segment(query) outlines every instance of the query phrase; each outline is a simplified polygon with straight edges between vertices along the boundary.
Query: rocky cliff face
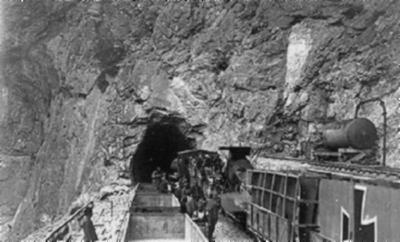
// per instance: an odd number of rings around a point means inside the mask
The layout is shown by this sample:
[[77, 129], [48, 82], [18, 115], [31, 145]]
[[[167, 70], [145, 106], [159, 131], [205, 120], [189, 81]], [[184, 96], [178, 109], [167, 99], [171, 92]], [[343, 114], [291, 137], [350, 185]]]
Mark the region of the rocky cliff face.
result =
[[[175, 124], [186, 143], [182, 146], [215, 150], [218, 145], [250, 145], [264, 152], [297, 156], [300, 144], [324, 122], [353, 118], [356, 104], [362, 100], [378, 97], [386, 103], [388, 120], [388, 164], [398, 166], [399, 144], [400, 70], [400, 3], [396, 1], [364, 0], [288, 1], [143, 1], [78, 1], [27, 0], [2, 3], [3, 29], [1, 46], [0, 107], [0, 235], [18, 239], [67, 211], [72, 200], [81, 192], [97, 189], [105, 180], [116, 175], [115, 171], [127, 169], [139, 146], [148, 125]], [[371, 103], [361, 109], [360, 116], [368, 117], [376, 124], [382, 138], [382, 111], [378, 103]]]

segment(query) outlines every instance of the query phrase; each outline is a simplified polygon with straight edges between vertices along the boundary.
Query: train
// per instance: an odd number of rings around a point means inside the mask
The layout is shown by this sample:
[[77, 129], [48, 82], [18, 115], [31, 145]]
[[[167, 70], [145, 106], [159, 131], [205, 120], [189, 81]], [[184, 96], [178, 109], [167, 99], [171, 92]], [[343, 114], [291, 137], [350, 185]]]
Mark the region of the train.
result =
[[400, 222], [399, 190], [400, 186], [400, 171], [393, 169], [374, 169], [362, 167], [352, 167], [341, 165], [332, 166], [327, 164], [323, 166], [312, 166], [302, 171], [274, 171], [248, 170], [248, 177], [247, 186], [251, 195], [246, 223], [247, 227], [263, 241], [286, 242], [298, 241], [303, 242], [366, 242], [397, 241], [400, 237], [400, 232], [397, 227]]
[[[215, 174], [221, 172], [223, 186], [221, 196], [223, 212], [230, 217], [259, 241], [290, 242], [331, 242], [335, 241], [348, 242], [363, 242], [396, 241], [400, 238], [400, 231], [394, 226], [400, 223], [400, 210], [398, 205], [400, 182], [400, 170], [385, 167], [385, 143], [382, 150], [383, 161], [378, 162], [376, 156], [379, 141], [377, 129], [369, 119], [357, 117], [353, 119], [328, 124], [321, 130], [318, 142], [311, 144], [311, 156], [307, 156], [303, 159], [290, 159], [309, 165], [307, 169], [299, 170], [272, 171], [255, 169], [247, 157], [251, 152], [251, 147], [241, 147], [223, 146], [218, 149], [229, 151], [228, 160], [224, 162], [217, 158], [217, 153], [212, 152], [213, 162], [205, 162]], [[187, 163], [181, 167], [195, 167], [194, 171], [185, 171], [188, 177], [195, 180], [200, 166], [190, 165], [189, 158]], [[189, 151], [181, 154], [205, 153], [209, 151]], [[369, 159], [375, 162], [364, 162]]]
[[[400, 230], [396, 229], [400, 221], [400, 207], [398, 203], [400, 195], [400, 169], [385, 167], [385, 137], [383, 138], [382, 153], [382, 161], [378, 162], [376, 156], [379, 140], [376, 127], [371, 121], [365, 118], [356, 118], [328, 125], [321, 131], [321, 140], [312, 147], [312, 156], [305, 159], [295, 159], [287, 158], [287, 160], [296, 160], [307, 165], [305, 169], [287, 170], [272, 170], [246, 169], [246, 189], [249, 194], [248, 204], [245, 208], [246, 214], [245, 228], [261, 241], [288, 242], [363, 242], [398, 241], [400, 237]], [[364, 162], [370, 158], [373, 162]]]
[[221, 184], [221, 180], [224, 178], [221, 175], [224, 164], [217, 152], [199, 149], [192, 149], [178, 152], [177, 156], [171, 164], [170, 169], [177, 171], [177, 177], [186, 179], [189, 182], [190, 186], [199, 185], [203, 188], [204, 195], [210, 187], [217, 184]]
[[[181, 213], [179, 200], [173, 194], [167, 193], [161, 193], [157, 187], [153, 184], [147, 183], [137, 183], [132, 189], [126, 199], [126, 208], [123, 208], [123, 215], [117, 219], [118, 227], [111, 241], [122, 242], [167, 241], [181, 241], [208, 242], [202, 229], [186, 214]], [[53, 229], [47, 228], [43, 231], [26, 239], [26, 241], [44, 241], [48, 242], [65, 241], [80, 239], [83, 241], [81, 237], [75, 238], [71, 236], [74, 221], [81, 219], [88, 207], [93, 208], [93, 201], [90, 201], [75, 212], [70, 217], [65, 217], [56, 223]]]
[[[360, 162], [368, 152], [376, 151], [378, 138], [376, 126], [369, 120], [362, 117], [325, 126], [321, 133], [321, 139], [312, 148], [312, 157], [303, 159], [268, 157], [281, 161], [285, 159], [307, 164], [304, 168], [293, 170], [268, 170], [256, 169], [249, 160], [252, 149], [247, 146], [220, 146], [219, 151], [229, 151], [228, 159], [222, 160], [218, 152], [198, 149], [180, 151], [171, 165], [171, 170], [176, 170], [178, 178], [185, 179], [192, 185], [200, 185], [205, 195], [212, 189], [218, 190], [223, 214], [229, 217], [257, 241], [290, 242], [367, 242], [398, 241], [400, 233], [396, 226], [400, 223], [400, 192], [400, 169], [391, 168], [384, 166], [384, 160], [377, 164]], [[189, 216], [181, 213], [181, 205], [173, 194], [160, 193], [152, 184], [140, 183], [135, 187], [136, 191], [123, 222], [118, 241], [142, 241], [166, 239], [181, 241], [208, 241], [199, 225], [193, 222]], [[338, 160], [329, 159], [334, 157]]]
[[220, 185], [219, 189], [224, 192], [233, 191], [239, 191], [240, 185], [244, 183], [245, 180], [246, 170], [253, 168], [250, 162], [246, 157], [250, 154], [251, 148], [247, 147], [221, 146], [219, 150], [229, 150], [229, 158], [224, 162], [220, 157], [218, 152], [199, 149], [186, 150], [179, 152], [176, 159], [172, 163], [170, 167], [173, 170], [177, 171], [177, 176], [186, 179], [192, 186], [196, 183], [205, 185], [205, 190], [207, 190], [208, 186], [215, 185]]
[[120, 242], [149, 241], [183, 241], [204, 242], [208, 242], [208, 240], [204, 234], [194, 221], [186, 214], [182, 214], [180, 211], [180, 204], [176, 197], [172, 194], [160, 193], [156, 187], [152, 184], [145, 183], [141, 183], [137, 186], [135, 195], [130, 205], [129, 213], [124, 219], [122, 230], [123, 232], [116, 241]]

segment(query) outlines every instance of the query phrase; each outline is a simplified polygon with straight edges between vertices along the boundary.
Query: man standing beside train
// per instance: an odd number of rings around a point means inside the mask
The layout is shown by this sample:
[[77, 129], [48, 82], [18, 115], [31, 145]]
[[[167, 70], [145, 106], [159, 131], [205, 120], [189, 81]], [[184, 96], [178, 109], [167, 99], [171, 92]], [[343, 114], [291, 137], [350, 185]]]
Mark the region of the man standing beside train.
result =
[[209, 241], [214, 241], [213, 239], [213, 235], [218, 219], [219, 211], [220, 207], [220, 203], [218, 198], [216, 194], [215, 193], [211, 193], [209, 196], [209, 199], [207, 200], [206, 209], [207, 222], [208, 226], [207, 236]]
[[152, 172], [151, 176], [152, 180], [152, 182], [156, 187], [158, 190], [161, 182], [161, 180], [162, 172], [160, 167], [159, 166]]

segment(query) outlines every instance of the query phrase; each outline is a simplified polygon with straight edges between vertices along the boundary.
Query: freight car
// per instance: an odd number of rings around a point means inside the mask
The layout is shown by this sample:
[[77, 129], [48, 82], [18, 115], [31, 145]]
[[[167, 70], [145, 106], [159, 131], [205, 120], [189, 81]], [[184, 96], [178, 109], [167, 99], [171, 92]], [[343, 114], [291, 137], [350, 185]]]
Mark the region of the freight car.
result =
[[179, 152], [177, 158], [172, 162], [171, 167], [172, 170], [177, 170], [178, 174], [178, 177], [186, 179], [190, 184], [192, 186], [196, 184], [201, 186], [203, 189], [203, 193], [205, 193], [209, 190], [211, 186], [215, 186], [221, 184], [223, 179], [222, 174], [223, 163], [219, 156], [217, 152], [205, 150], [194, 149], [192, 150], [187, 150]]
[[180, 205], [175, 195], [159, 193], [155, 187], [151, 184], [139, 184], [134, 198], [132, 202], [128, 217], [124, 225], [121, 241], [131, 242], [136, 241], [183, 241], [204, 242], [208, 241], [198, 226], [185, 214], [180, 213]]
[[244, 184], [246, 172], [247, 169], [252, 169], [253, 167], [250, 162], [245, 156], [250, 155], [251, 147], [238, 147], [224, 146], [218, 148], [221, 150], [229, 150], [229, 157], [225, 164], [220, 158], [218, 152], [197, 149], [181, 151], [171, 165], [171, 169], [178, 171], [178, 176], [186, 178], [192, 185], [197, 182], [200, 184], [206, 183], [207, 185], [216, 184], [221, 185], [225, 188], [221, 189], [225, 192], [238, 192], [240, 188], [240, 184]]
[[247, 227], [262, 240], [278, 242], [291, 242], [295, 241], [306, 242], [331, 242], [335, 241], [346, 242], [369, 242], [398, 241], [400, 234], [398, 227], [400, 220], [400, 170], [381, 168], [372, 169], [361, 166], [351, 166], [326, 164], [321, 166], [314, 166], [303, 171], [287, 171], [283, 172], [273, 171], [248, 170], [247, 187], [251, 195], [251, 200], [248, 210]]

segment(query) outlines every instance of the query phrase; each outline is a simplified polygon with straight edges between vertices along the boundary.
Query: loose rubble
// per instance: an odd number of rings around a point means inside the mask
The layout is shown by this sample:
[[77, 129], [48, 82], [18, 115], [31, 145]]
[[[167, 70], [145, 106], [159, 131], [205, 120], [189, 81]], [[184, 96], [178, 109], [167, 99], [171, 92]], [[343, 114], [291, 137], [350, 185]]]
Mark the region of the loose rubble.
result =
[[[116, 241], [118, 236], [123, 232], [122, 228], [123, 221], [127, 214], [129, 210], [133, 190], [124, 179], [120, 179], [116, 183], [103, 187], [100, 192], [100, 196], [101, 200], [94, 201], [94, 205], [92, 221], [93, 221], [99, 241]], [[81, 241], [83, 237], [82, 231], [78, 236], [77, 241]]]
[[[117, 237], [124, 231], [121, 230], [123, 221], [129, 210], [131, 200], [134, 192], [130, 185], [130, 180], [124, 179], [119, 179], [105, 186], [96, 194], [82, 194], [70, 207], [80, 207], [92, 200], [94, 204], [92, 220], [94, 224], [99, 240], [97, 241], [116, 241]], [[50, 233], [62, 224], [69, 218], [69, 214], [67, 214], [55, 222], [44, 227], [28, 236], [23, 241], [27, 242], [38, 241], [44, 241]], [[74, 220], [69, 224], [70, 234], [73, 241], [83, 241], [83, 232], [76, 220]]]
[[219, 220], [216, 226], [214, 234], [216, 242], [227, 242], [225, 241], [234, 242], [250, 242], [254, 240], [247, 234], [243, 231], [238, 228], [232, 221], [225, 217], [221, 216], [220, 216]]

